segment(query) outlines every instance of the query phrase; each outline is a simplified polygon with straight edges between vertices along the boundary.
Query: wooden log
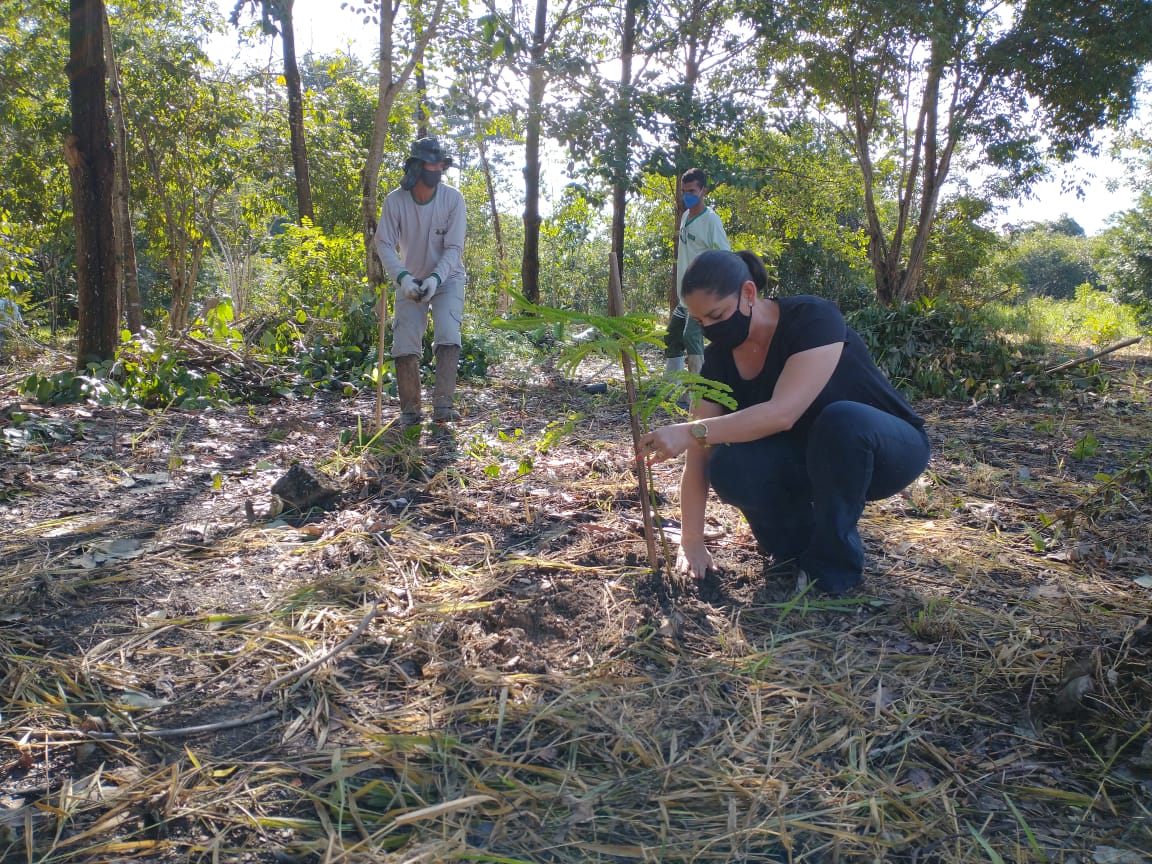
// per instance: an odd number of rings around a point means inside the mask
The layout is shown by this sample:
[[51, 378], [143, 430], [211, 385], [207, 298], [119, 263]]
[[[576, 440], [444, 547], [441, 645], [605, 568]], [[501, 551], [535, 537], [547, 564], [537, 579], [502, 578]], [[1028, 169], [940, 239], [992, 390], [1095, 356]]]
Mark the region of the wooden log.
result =
[[1114, 344], [1107, 347], [1099, 351], [1071, 360], [1065, 362], [1045, 370], [1045, 374], [1051, 374], [1065, 370], [1099, 358], [1137, 343], [1142, 340], [1142, 336], [1136, 336]]

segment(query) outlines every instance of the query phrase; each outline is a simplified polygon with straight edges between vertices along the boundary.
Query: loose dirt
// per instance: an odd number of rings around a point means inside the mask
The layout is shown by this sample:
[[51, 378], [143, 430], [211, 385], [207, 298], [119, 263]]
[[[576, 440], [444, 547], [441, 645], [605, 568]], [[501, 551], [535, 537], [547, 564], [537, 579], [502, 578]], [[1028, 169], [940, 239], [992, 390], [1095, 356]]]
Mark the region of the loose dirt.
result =
[[[1152, 848], [1152, 633], [1151, 364], [1131, 356], [1105, 365], [1107, 388], [1077, 386], [996, 405], [921, 402], [936, 453], [922, 480], [899, 496], [869, 505], [862, 527], [868, 551], [867, 580], [858, 598], [797, 597], [794, 583], [766, 567], [739, 513], [712, 502], [709, 526], [718, 575], [684, 592], [651, 570], [643, 541], [625, 404], [616, 381], [602, 395], [525, 369], [496, 369], [491, 380], [463, 388], [463, 422], [407, 441], [388, 434], [364, 448], [348, 443], [372, 421], [373, 397], [290, 400], [189, 413], [30, 404], [1, 378], [0, 511], [0, 861], [983, 861], [1137, 862]], [[271, 487], [296, 464], [341, 492], [304, 514], [286, 507]], [[658, 514], [675, 549], [677, 465], [657, 467]]]

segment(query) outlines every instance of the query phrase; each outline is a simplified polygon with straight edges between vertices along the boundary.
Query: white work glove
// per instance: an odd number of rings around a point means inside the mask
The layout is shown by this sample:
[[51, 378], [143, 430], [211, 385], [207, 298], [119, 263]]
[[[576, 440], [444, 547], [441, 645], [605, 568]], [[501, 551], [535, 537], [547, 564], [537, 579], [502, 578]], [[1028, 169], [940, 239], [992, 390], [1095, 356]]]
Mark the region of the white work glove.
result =
[[422, 292], [421, 283], [413, 277], [405, 270], [398, 279], [400, 292], [409, 299], [418, 302], [420, 301]]
[[422, 282], [420, 302], [428, 301], [434, 296], [440, 286], [442, 281], [440, 277], [437, 273], [433, 272], [426, 278]]

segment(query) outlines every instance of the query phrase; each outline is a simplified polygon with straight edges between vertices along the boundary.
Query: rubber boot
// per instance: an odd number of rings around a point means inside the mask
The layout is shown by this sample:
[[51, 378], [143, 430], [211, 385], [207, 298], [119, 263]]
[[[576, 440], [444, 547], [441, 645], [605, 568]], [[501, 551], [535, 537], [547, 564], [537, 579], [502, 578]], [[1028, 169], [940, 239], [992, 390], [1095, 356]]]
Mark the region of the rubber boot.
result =
[[404, 430], [420, 423], [421, 415], [421, 386], [419, 366], [419, 357], [415, 355], [403, 355], [395, 358], [395, 363], [397, 390], [400, 404], [399, 426]]
[[457, 345], [437, 345], [435, 349], [435, 379], [432, 400], [434, 422], [452, 422], [460, 419], [460, 414], [453, 408], [459, 358], [461, 348]]
[[669, 380], [673, 378], [677, 372], [684, 371], [686, 367], [685, 356], [666, 358], [665, 365], [664, 376], [665, 380]]
[[688, 371], [695, 375], [699, 375], [702, 369], [704, 359], [703, 355], [695, 354], [689, 354], [686, 358], [686, 365]]

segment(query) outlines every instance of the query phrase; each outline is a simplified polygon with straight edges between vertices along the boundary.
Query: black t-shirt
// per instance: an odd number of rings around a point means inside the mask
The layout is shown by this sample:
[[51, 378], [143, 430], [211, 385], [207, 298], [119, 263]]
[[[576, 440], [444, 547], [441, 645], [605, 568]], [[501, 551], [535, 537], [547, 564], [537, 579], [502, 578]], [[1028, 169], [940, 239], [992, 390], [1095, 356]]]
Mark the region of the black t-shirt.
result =
[[923, 421], [877, 367], [860, 336], [847, 325], [839, 309], [831, 302], [819, 297], [801, 295], [776, 299], [781, 313], [762, 371], [752, 380], [742, 379], [730, 351], [708, 344], [701, 374], [706, 378], [729, 385], [740, 409], [769, 401], [786, 362], [793, 354], [838, 342], [844, 342], [842, 354], [829, 382], [793, 427], [793, 432], [805, 434], [813, 419], [829, 404], [840, 401], [858, 402], [872, 406], [922, 428]]

